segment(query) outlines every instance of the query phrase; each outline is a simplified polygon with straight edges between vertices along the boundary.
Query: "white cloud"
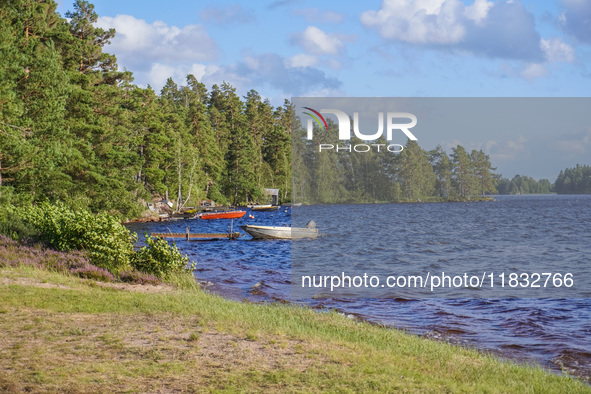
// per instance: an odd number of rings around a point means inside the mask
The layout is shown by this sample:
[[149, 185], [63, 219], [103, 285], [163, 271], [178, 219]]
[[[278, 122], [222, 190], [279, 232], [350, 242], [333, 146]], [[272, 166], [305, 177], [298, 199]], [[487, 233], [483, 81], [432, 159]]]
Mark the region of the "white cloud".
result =
[[487, 144], [490, 148], [490, 157], [493, 162], [501, 162], [512, 161], [522, 157], [528, 155], [526, 143], [529, 141], [525, 136], [520, 136], [516, 139], [503, 141], [501, 142], [488, 141]]
[[288, 59], [289, 65], [291, 67], [308, 67], [316, 65], [318, 63], [318, 59], [316, 56], [304, 53], [300, 53], [295, 55]]
[[493, 3], [486, 0], [477, 0], [470, 6], [466, 7], [464, 11], [464, 15], [469, 19], [480, 25], [487, 16], [490, 8], [493, 6]]
[[202, 64], [178, 65], [175, 66], [157, 63], [153, 63], [149, 71], [141, 73], [140, 76], [147, 80], [148, 82], [155, 90], [158, 93], [168, 78], [171, 78], [178, 83], [185, 81], [187, 75], [192, 74], [200, 81], [207, 75], [213, 75], [219, 67], [211, 65], [207, 66]]
[[541, 39], [540, 46], [545, 55], [546, 59], [550, 62], [573, 62], [575, 58], [575, 53], [573, 48], [558, 38], [548, 39], [550, 40]]
[[344, 43], [334, 34], [329, 34], [314, 26], [308, 26], [303, 32], [295, 34], [293, 38], [293, 42], [303, 48], [308, 53], [318, 55], [337, 55], [340, 51], [344, 49]]
[[533, 63], [526, 66], [521, 72], [521, 76], [525, 79], [531, 82], [536, 79], [544, 77], [548, 75], [548, 71], [544, 65], [536, 63]]
[[[141, 86], [151, 85], [157, 93], [169, 78], [182, 85], [188, 74], [192, 74], [200, 81], [209, 86], [228, 81], [240, 91], [266, 86], [288, 95], [300, 95], [319, 91], [332, 92], [338, 91], [342, 81], [328, 76], [322, 71], [313, 67], [317, 61], [317, 56], [305, 53], [299, 54], [287, 59], [275, 54], [247, 55], [242, 60], [230, 65], [222, 65], [210, 64], [217, 58], [218, 46], [201, 25], [189, 25], [181, 28], [158, 21], [151, 23], [126, 15], [119, 15], [115, 17], [100, 17], [97, 26], [104, 28], [116, 28], [117, 34], [106, 51], [116, 54], [120, 67], [125, 67], [133, 71], [137, 83]], [[323, 33], [320, 29], [312, 28], [303, 33], [302, 41], [311, 51], [323, 54], [338, 53], [344, 45], [335, 35]]]
[[239, 62], [229, 65], [208, 65], [198, 64], [175, 66], [160, 64], [154, 64], [149, 71], [142, 76], [150, 81], [153, 88], [158, 92], [165, 83], [167, 78], [171, 77], [178, 83], [182, 84], [188, 74], [192, 74], [207, 86], [215, 84], [221, 85], [224, 81], [231, 83], [240, 92], [245, 93], [251, 89], [273, 89], [280, 92], [282, 96], [311, 95], [321, 91], [329, 95], [344, 95], [340, 90], [341, 83], [338, 79], [327, 76], [324, 72], [311, 66], [294, 65], [293, 59], [287, 59], [275, 54], [248, 54]]
[[[97, 27], [116, 29], [117, 33], [106, 51], [113, 53], [117, 56], [119, 65], [133, 71], [136, 82], [141, 86], [151, 85], [157, 93], [169, 77], [182, 86], [188, 74], [192, 74], [200, 81], [209, 86], [227, 81], [244, 93], [250, 89], [261, 89], [265, 87], [281, 92], [283, 96], [315, 94], [321, 92], [327, 95], [343, 94], [340, 90], [341, 81], [314, 67], [318, 61], [318, 56], [338, 54], [344, 49], [344, 44], [337, 35], [326, 33], [312, 25], [298, 37], [301, 43], [309, 52], [286, 58], [276, 54], [247, 54], [241, 60], [229, 65], [213, 64], [218, 55], [218, 46], [202, 25], [189, 25], [182, 27], [170, 26], [160, 20], [152, 23], [126, 15], [118, 15], [114, 17], [101, 17], [96, 24]], [[208, 16], [213, 20], [226, 16], [212, 13]]]
[[497, 142], [493, 140], [488, 140], [484, 145], [484, 147], [482, 148], [484, 152], [491, 152], [492, 149], [494, 149], [494, 147], [498, 145], [498, 142]]
[[531, 62], [523, 64], [513, 64], [509, 62], [502, 63], [499, 67], [500, 75], [508, 77], [520, 77], [530, 82], [540, 78], [547, 77], [550, 73], [549, 69], [552, 63], [559, 62], [573, 62], [575, 59], [575, 53], [573, 48], [559, 39], [540, 39], [540, 47], [544, 54], [545, 61], [541, 62]]
[[384, 0], [379, 11], [372, 10], [362, 13], [361, 21], [366, 27], [374, 29], [384, 38], [389, 40], [433, 47], [441, 49], [482, 55], [493, 58], [514, 59], [538, 62], [543, 60], [542, 52], [540, 48], [540, 38], [535, 28], [535, 21], [533, 15], [527, 11], [521, 3], [510, 3], [502, 1], [494, 3], [483, 0], [476, 0], [468, 6], [459, 0]]
[[521, 136], [516, 140], [510, 140], [506, 142], [506, 146], [509, 151], [515, 153], [519, 153], [525, 150], [525, 143], [527, 142], [527, 138], [523, 136]]
[[276, 54], [268, 54], [252, 55], [246, 56], [244, 61], [226, 68], [226, 70], [248, 79], [248, 83], [252, 86], [266, 85], [278, 90], [287, 95], [303, 95], [318, 90], [337, 91], [341, 85], [341, 81], [335, 78], [329, 77], [321, 70], [308, 66], [293, 66], [290, 58], [286, 59]]
[[195, 62], [212, 61], [216, 59], [218, 51], [217, 45], [201, 25], [188, 25], [181, 28], [174, 26], [169, 26], [160, 20], [150, 24], [145, 21], [129, 15], [118, 15], [114, 17], [99, 17], [96, 26], [103, 28], [115, 28], [117, 32], [107, 50], [117, 55], [119, 64], [133, 70], [146, 71], [155, 63], [170, 65], [182, 63], [186, 64]]
[[175, 69], [174, 67], [166, 65], [155, 63], [157, 64], [153, 64], [148, 74], [149, 79], [151, 83], [150, 84], [154, 87], [162, 87], [165, 83], [168, 78], [171, 77], [174, 79]]
[[361, 21], [365, 26], [377, 29], [384, 38], [418, 44], [426, 44], [430, 43], [443, 44], [457, 43], [462, 40], [465, 34], [465, 28], [462, 23], [460, 9], [464, 6], [457, 0], [417, 0], [412, 2], [401, 0], [385, 0], [380, 11], [366, 11], [361, 16]]

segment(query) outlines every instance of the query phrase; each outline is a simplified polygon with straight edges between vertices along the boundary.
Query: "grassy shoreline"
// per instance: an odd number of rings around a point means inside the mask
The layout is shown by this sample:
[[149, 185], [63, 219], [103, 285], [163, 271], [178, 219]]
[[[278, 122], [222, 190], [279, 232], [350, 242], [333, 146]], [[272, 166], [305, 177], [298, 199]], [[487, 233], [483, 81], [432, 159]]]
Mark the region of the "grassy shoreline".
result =
[[348, 319], [337, 313], [323, 313], [290, 305], [262, 305], [230, 301], [190, 286], [181, 289], [165, 286], [150, 292], [112, 286], [53, 272], [22, 266], [0, 268], [0, 391], [56, 391], [66, 389], [76, 392], [121, 391], [334, 391], [493, 392], [591, 392], [590, 386], [569, 377], [556, 375], [535, 367], [514, 364], [477, 351], [419, 338], [402, 332]]

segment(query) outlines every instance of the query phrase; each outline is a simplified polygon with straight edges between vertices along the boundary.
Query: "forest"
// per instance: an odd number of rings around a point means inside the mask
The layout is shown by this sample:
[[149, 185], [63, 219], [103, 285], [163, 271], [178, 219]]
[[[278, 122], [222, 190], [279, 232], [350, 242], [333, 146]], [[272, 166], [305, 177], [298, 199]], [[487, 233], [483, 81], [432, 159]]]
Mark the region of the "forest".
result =
[[[119, 70], [116, 57], [102, 50], [117, 32], [94, 27], [98, 17], [89, 1], [78, 0], [64, 18], [57, 13], [55, 1], [16, 0], [4, 5], [0, 12], [0, 42], [2, 55], [0, 73], [0, 200], [18, 205], [59, 200], [71, 207], [132, 217], [140, 215], [147, 203], [160, 198], [174, 201], [176, 211], [208, 198], [219, 204], [245, 204], [260, 200], [263, 188], [280, 188], [282, 203], [291, 200], [291, 125], [294, 110], [288, 100], [276, 108], [252, 89], [242, 98], [228, 82], [208, 88], [190, 74], [180, 86], [170, 78], [160, 92], [133, 84], [133, 72]], [[482, 151], [469, 154], [458, 145], [450, 159], [440, 148], [428, 153], [410, 141], [402, 155], [322, 156], [315, 168], [299, 178], [300, 196], [307, 203], [337, 201], [414, 201], [434, 199], [467, 199], [494, 191], [494, 179], [490, 174], [490, 163]], [[294, 150], [308, 165], [315, 161], [314, 154], [295, 141]]]
[[[490, 159], [482, 150], [469, 152], [458, 144], [449, 155], [440, 147], [427, 152], [414, 141], [408, 141], [402, 152], [319, 152], [303, 136], [295, 110], [289, 100], [276, 107], [253, 89], [241, 98], [230, 83], [224, 82], [208, 87], [189, 74], [184, 81], [168, 80], [160, 92], [134, 84], [132, 71], [120, 69], [115, 56], [103, 50], [117, 32], [94, 27], [98, 17], [89, 1], [78, 0], [65, 16], [58, 15], [54, 0], [15, 0], [2, 3], [0, 10], [0, 182], [0, 204], [22, 206], [43, 202], [61, 202], [71, 208], [110, 213], [121, 218], [140, 217], [150, 202], [163, 199], [173, 201], [176, 212], [208, 198], [221, 205], [240, 205], [262, 201], [264, 188], [280, 189], [279, 202], [325, 203], [364, 202], [464, 201], [482, 199], [489, 193], [536, 193], [550, 190], [549, 181], [534, 181], [522, 176], [508, 181], [495, 174]], [[589, 166], [578, 167], [563, 172], [557, 181], [556, 192], [589, 192]], [[330, 133], [319, 134], [314, 143], [331, 143], [336, 136], [335, 125], [330, 123]], [[350, 144], [364, 143], [351, 139]]]
[[[487, 194], [495, 194], [497, 179], [489, 157], [482, 150], [467, 152], [461, 145], [455, 146], [449, 156], [440, 146], [430, 151], [423, 150], [416, 141], [408, 140], [401, 153], [393, 153], [386, 149], [358, 152], [343, 150], [338, 152], [334, 150], [319, 152], [314, 143], [331, 144], [339, 144], [334, 124], [329, 121], [327, 133], [317, 133], [314, 142], [295, 137], [304, 134], [294, 128], [293, 144], [294, 200], [315, 203], [406, 202], [463, 201], [486, 199]], [[374, 144], [388, 145], [386, 140], [381, 137]], [[363, 144], [364, 141], [352, 139], [350, 145]]]
[[498, 180], [497, 189], [498, 194], [548, 194], [554, 192], [554, 185], [547, 179], [541, 179], [536, 181], [534, 178], [523, 175], [515, 175], [512, 179], [502, 178]]
[[555, 182], [554, 187], [557, 194], [591, 194], [591, 166], [578, 164], [573, 168], [568, 168], [560, 172], [560, 173]]
[[546, 194], [550, 193], [565, 194], [591, 194], [591, 166], [587, 165], [576, 164], [575, 167], [562, 170], [553, 184], [547, 179], [541, 179], [537, 181], [531, 177], [523, 175], [516, 175], [510, 180], [506, 178], [500, 178], [497, 185], [497, 192], [500, 194]]
[[64, 18], [57, 14], [55, 1], [17, 0], [3, 3], [0, 9], [0, 154], [0, 200], [18, 205], [44, 201], [62, 201], [72, 208], [106, 212], [127, 217], [139, 216], [153, 198], [165, 198], [175, 201], [175, 210], [208, 198], [219, 204], [238, 204], [256, 200], [265, 186], [282, 189], [282, 200], [286, 200], [290, 189], [290, 104], [275, 108], [253, 89], [242, 99], [230, 84], [213, 85], [210, 91], [191, 74], [181, 87], [170, 78], [160, 92], [134, 85], [132, 72], [119, 70], [116, 57], [103, 51], [116, 32], [93, 27], [98, 17], [90, 2], [78, 0]]

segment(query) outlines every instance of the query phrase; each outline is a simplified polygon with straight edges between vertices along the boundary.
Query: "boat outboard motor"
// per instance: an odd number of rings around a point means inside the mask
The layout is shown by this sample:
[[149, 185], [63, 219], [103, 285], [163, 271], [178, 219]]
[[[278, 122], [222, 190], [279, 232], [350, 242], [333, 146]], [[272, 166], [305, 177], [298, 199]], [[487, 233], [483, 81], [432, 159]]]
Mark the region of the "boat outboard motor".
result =
[[306, 225], [305, 227], [310, 229], [314, 229], [316, 227], [316, 223], [312, 220], [310, 220]]

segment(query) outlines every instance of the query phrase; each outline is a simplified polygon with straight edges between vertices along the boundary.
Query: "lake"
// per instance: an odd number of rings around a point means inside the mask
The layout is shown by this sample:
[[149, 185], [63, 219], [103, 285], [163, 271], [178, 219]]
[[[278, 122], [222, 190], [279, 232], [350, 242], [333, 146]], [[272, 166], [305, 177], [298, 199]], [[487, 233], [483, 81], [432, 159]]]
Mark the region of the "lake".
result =
[[[312, 218], [324, 236], [318, 239], [297, 241], [252, 240], [244, 233], [238, 240], [196, 241], [176, 240], [177, 246], [197, 264], [196, 276], [212, 291], [236, 300], [267, 301], [292, 300], [315, 307], [336, 309], [350, 315], [406, 330], [414, 334], [491, 351], [503, 357], [538, 363], [545, 367], [591, 379], [591, 196], [528, 195], [524, 196], [496, 196], [493, 202], [457, 203], [338, 205], [326, 205], [285, 208], [275, 212], [248, 212], [246, 217], [233, 221], [234, 231], [241, 224], [280, 225], [301, 225]], [[430, 281], [443, 272], [450, 276], [468, 275], [486, 280], [467, 287], [442, 286], [437, 289], [387, 286], [301, 289], [302, 275], [360, 275], [364, 273], [378, 277], [383, 285], [388, 276], [420, 275]], [[141, 242], [144, 232], [184, 232], [187, 225], [192, 232], [229, 232], [230, 220], [179, 220], [166, 222], [129, 224], [128, 229], [138, 232]], [[535, 281], [534, 273], [572, 274], [573, 286], [567, 287], [563, 277], [542, 277]], [[510, 283], [510, 273], [527, 274], [528, 278], [518, 277]], [[506, 285], [501, 287], [502, 274]]]

